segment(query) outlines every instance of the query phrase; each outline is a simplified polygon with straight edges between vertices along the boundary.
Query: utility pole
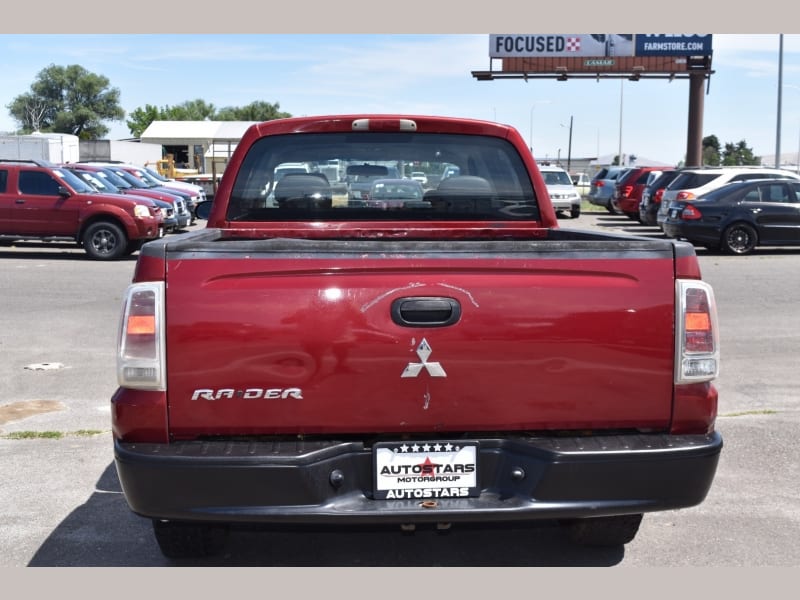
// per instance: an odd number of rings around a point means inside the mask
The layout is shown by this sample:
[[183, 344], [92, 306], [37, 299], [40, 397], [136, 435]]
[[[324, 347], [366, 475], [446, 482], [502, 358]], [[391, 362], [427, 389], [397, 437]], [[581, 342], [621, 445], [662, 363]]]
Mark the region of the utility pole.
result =
[[571, 149], [572, 143], [573, 121], [573, 117], [571, 114], [570, 118], [569, 135], [568, 149], [567, 166], [567, 170], [569, 173], [571, 166]]
[[782, 101], [782, 94], [783, 54], [783, 34], [779, 34], [779, 57], [778, 80], [777, 114], [776, 138], [775, 161], [774, 168], [780, 168], [781, 158], [781, 123]]

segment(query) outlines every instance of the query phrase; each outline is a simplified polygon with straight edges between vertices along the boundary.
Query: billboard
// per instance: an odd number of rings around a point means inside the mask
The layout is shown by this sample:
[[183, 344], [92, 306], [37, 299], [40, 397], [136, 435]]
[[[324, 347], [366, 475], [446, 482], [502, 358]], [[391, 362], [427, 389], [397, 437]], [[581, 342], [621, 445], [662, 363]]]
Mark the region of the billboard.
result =
[[711, 56], [711, 34], [490, 34], [490, 58], [605, 57], [668, 56]]

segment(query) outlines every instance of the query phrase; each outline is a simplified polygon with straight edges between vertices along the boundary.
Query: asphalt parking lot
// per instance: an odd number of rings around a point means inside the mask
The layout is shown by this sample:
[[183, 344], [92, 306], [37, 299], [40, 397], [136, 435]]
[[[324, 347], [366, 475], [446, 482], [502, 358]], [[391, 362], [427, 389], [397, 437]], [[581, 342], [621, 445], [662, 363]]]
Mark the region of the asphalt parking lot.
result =
[[[593, 550], [572, 546], [553, 523], [536, 523], [529, 526], [452, 528], [446, 535], [424, 530], [405, 537], [395, 530], [289, 531], [239, 527], [232, 532], [227, 551], [222, 557], [189, 562], [164, 559], [156, 545], [148, 522], [128, 511], [113, 465], [108, 402], [116, 387], [114, 348], [120, 303], [134, 270], [135, 257], [112, 263], [89, 261], [75, 245], [32, 243], [0, 248], [0, 490], [0, 502], [5, 509], [0, 544], [0, 566], [361, 566], [721, 566], [725, 567], [800, 566], [800, 498], [799, 399], [800, 299], [800, 249], [759, 249], [747, 257], [717, 255], [698, 249], [703, 277], [714, 286], [719, 308], [722, 353], [719, 427], [725, 441], [717, 477], [704, 504], [690, 509], [646, 515], [637, 538], [624, 548]], [[584, 213], [578, 220], [561, 220], [561, 226], [658, 237], [659, 231], [607, 213]]]

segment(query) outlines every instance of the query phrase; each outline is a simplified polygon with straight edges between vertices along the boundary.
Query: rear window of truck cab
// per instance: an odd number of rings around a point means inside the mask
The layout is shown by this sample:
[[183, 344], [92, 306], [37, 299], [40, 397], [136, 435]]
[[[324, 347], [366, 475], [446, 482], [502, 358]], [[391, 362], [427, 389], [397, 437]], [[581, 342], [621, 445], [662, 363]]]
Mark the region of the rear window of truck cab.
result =
[[[485, 220], [490, 221], [535, 220], [540, 217], [533, 187], [524, 164], [515, 147], [504, 139], [488, 136], [407, 132], [331, 132], [265, 136], [250, 147], [237, 173], [227, 211], [228, 221], [364, 221]], [[411, 179], [411, 173], [420, 171], [428, 174], [421, 198], [409, 198], [406, 202], [382, 203], [370, 202], [373, 182], [383, 179]], [[434, 176], [449, 168], [458, 174], [444, 178]], [[288, 164], [304, 166], [299, 172], [285, 172]]]

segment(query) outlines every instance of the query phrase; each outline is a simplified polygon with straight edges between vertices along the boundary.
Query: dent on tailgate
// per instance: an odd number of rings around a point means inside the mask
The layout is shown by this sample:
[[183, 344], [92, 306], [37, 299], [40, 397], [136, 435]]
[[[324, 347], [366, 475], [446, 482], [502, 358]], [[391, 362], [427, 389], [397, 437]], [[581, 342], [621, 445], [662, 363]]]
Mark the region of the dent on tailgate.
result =
[[[332, 252], [293, 257], [292, 252], [231, 254], [213, 258], [169, 257], [167, 297], [167, 349], [170, 431], [178, 438], [198, 435], [512, 430], [529, 429], [664, 428], [669, 424], [672, 394], [673, 334], [673, 260], [668, 256], [630, 258], [618, 253], [605, 257], [494, 256], [412, 251], [405, 258], [387, 259], [378, 253], [349, 257]], [[392, 321], [392, 303], [400, 298], [451, 298], [462, 310], [457, 323], [443, 327], [407, 327]]]

